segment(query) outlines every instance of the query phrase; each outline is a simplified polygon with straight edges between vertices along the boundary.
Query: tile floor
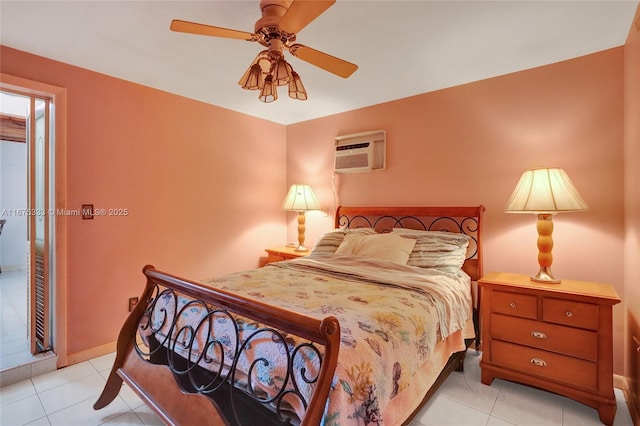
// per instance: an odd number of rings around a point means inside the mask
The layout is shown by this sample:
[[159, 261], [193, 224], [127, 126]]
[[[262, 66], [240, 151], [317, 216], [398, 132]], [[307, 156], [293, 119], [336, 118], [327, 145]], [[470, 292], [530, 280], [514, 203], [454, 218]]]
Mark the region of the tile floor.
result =
[[164, 425], [159, 417], [148, 408], [128, 387], [124, 386], [119, 395], [110, 405], [96, 412], [92, 406], [101, 392], [114, 360], [116, 354], [110, 354], [64, 368], [0, 388], [0, 425], [5, 426], [34, 425], [86, 426], [107, 424], [112, 425]]
[[[111, 354], [0, 388], [0, 425], [6, 426], [29, 425], [62, 425], [66, 426], [115, 425], [162, 425], [161, 420], [125, 385], [116, 400], [102, 410], [94, 411], [92, 406], [102, 389], [115, 355]], [[552, 425], [573, 426], [600, 425], [597, 412], [593, 409], [561, 396], [524, 386], [496, 379], [491, 387], [480, 384], [479, 356], [471, 349], [466, 359], [465, 373], [454, 372], [412, 422], [410, 426], [457, 425], [471, 426], [476, 425], [496, 426], [517, 425]], [[619, 426], [633, 426], [626, 403], [620, 390], [616, 389], [618, 407], [614, 425]]]
[[0, 386], [24, 380], [36, 375], [56, 370], [56, 355], [52, 352], [35, 355], [31, 355], [27, 330], [28, 319], [27, 296], [27, 274], [25, 270], [17, 270], [9, 271], [5, 270], [0, 275], [0, 315], [1, 319], [0, 326], [1, 331], [0, 338]]
[[[85, 426], [96, 425], [163, 425], [162, 421], [125, 385], [116, 400], [102, 410], [94, 411], [92, 406], [102, 390], [115, 356], [110, 354], [55, 371], [47, 372], [32, 366], [43, 360], [26, 358], [24, 352], [9, 348], [12, 344], [26, 339], [26, 315], [20, 312], [26, 309], [26, 296], [18, 290], [18, 281], [22, 278], [26, 284], [26, 275], [20, 276], [20, 270], [0, 273], [0, 291], [2, 315], [2, 369], [16, 371], [26, 367], [30, 368], [29, 375], [17, 382], [15, 374], [8, 382], [3, 373], [0, 391], [0, 426], [37, 425]], [[478, 425], [493, 426], [516, 425], [555, 425], [570, 426], [601, 425], [596, 410], [564, 397], [518, 384], [496, 379], [490, 387], [480, 384], [479, 355], [471, 349], [466, 357], [464, 373], [454, 372], [413, 420], [410, 426]], [[634, 426], [621, 390], [615, 389], [618, 406], [614, 426]], [[20, 307], [20, 299], [24, 297], [24, 307]], [[16, 331], [23, 322], [25, 329]]]
[[0, 274], [0, 292], [1, 336], [0, 341], [2, 344], [0, 347], [0, 369], [5, 370], [28, 360], [24, 355], [28, 352], [27, 317], [27, 276], [25, 270], [5, 271]]
[[5, 385], [26, 379], [39, 374], [56, 370], [56, 355], [52, 352], [35, 355], [31, 355], [28, 337], [27, 275], [25, 270], [15, 270], [9, 271], [5, 270], [0, 275], [0, 327], [1, 331], [0, 338], [0, 385]]

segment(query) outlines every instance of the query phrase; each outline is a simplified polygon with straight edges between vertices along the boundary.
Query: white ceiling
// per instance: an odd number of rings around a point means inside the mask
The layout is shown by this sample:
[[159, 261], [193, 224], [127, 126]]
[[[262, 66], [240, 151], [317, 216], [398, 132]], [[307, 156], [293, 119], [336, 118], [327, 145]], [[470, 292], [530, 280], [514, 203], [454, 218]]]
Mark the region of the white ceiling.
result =
[[594, 0], [590, 1], [369, 1], [340, 0], [298, 34], [297, 42], [358, 64], [359, 68], [349, 79], [342, 79], [286, 54], [287, 59], [301, 77], [309, 96], [307, 101], [291, 100], [282, 86], [279, 99], [270, 105], [260, 102], [255, 91], [243, 91], [236, 83], [262, 47], [257, 43], [171, 32], [168, 25], [173, 18], [252, 32], [256, 21], [261, 15], [258, 1], [14, 1], [0, 0], [0, 43], [7, 46], [280, 123], [289, 124], [573, 58], [624, 44], [639, 1]]

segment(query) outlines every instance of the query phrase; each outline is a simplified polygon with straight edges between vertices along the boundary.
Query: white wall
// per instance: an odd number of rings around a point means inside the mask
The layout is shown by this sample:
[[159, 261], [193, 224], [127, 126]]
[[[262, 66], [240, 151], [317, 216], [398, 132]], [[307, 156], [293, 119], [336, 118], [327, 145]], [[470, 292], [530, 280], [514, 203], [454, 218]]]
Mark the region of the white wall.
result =
[[0, 238], [0, 265], [4, 271], [26, 268], [27, 258], [27, 216], [21, 213], [25, 212], [27, 207], [27, 144], [7, 141], [2, 140], [0, 144], [0, 217], [7, 220]]

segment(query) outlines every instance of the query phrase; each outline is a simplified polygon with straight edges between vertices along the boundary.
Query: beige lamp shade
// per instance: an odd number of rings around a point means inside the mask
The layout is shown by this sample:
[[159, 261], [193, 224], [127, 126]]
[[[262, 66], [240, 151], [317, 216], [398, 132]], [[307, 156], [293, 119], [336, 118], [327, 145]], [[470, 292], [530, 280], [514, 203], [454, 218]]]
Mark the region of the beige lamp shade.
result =
[[562, 212], [588, 211], [588, 206], [579, 194], [567, 174], [561, 168], [548, 168], [544, 167], [525, 171], [522, 175], [507, 204], [506, 213], [533, 213], [538, 215], [537, 227], [538, 235], [538, 261], [540, 269], [536, 276], [531, 277], [532, 281], [549, 284], [561, 282], [551, 273], [553, 240], [552, 238], [553, 226], [552, 218], [554, 214]]
[[282, 204], [282, 209], [286, 211], [294, 211], [298, 212], [298, 247], [294, 250], [299, 251], [309, 251], [304, 245], [305, 235], [305, 211], [314, 210], [319, 210], [321, 207], [313, 191], [309, 185], [299, 184], [292, 184]]
[[559, 168], [538, 168], [525, 171], [521, 177], [507, 204], [506, 211], [510, 213], [546, 213], [553, 214], [561, 212], [583, 211], [588, 210], [588, 206], [577, 191], [566, 172]]
[[297, 211], [297, 212], [313, 210], [319, 210], [321, 207], [312, 189], [309, 185], [299, 184], [292, 184], [282, 204], [282, 209], [286, 211]]

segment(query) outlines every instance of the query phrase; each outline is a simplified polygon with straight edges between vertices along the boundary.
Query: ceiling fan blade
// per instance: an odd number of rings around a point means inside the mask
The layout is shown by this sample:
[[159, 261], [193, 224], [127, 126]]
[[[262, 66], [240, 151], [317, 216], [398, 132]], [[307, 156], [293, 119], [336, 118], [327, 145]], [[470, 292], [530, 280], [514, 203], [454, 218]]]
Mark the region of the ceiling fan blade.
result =
[[246, 40], [252, 41], [254, 38], [254, 34], [248, 32], [224, 28], [202, 24], [179, 20], [172, 20], [170, 27], [172, 31], [188, 33], [202, 35], [228, 38]]
[[357, 65], [309, 47], [299, 44], [295, 44], [289, 47], [290, 53], [294, 56], [309, 63], [325, 70], [341, 77], [346, 78], [358, 69]]
[[278, 25], [282, 30], [288, 33], [296, 33], [300, 31], [321, 14], [335, 3], [336, 0], [293, 0], [285, 13], [279, 22]]

